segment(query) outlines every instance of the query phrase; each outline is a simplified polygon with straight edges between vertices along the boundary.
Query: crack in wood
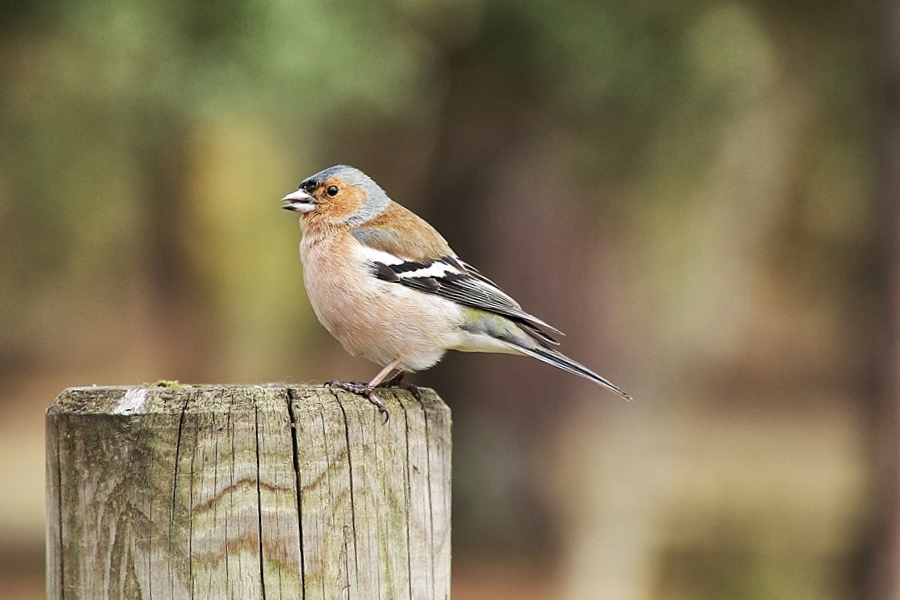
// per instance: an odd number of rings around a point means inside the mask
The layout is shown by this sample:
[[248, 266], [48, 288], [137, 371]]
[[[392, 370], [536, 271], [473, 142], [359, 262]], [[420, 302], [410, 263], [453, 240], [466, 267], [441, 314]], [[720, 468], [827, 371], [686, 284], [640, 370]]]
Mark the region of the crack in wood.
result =
[[293, 388], [287, 388], [286, 401], [291, 433], [291, 456], [295, 479], [295, 489], [297, 508], [297, 516], [299, 547], [299, 557], [302, 586], [301, 591], [301, 600], [306, 600], [306, 575], [305, 554], [302, 516], [303, 512], [301, 469], [300, 471], [297, 429], [298, 425], [293, 405], [295, 400]]
[[265, 556], [263, 538], [263, 530], [262, 499], [260, 482], [261, 478], [260, 474], [261, 466], [259, 444], [259, 414], [258, 407], [254, 402], [254, 415], [256, 466], [257, 515], [258, 519], [258, 544], [260, 584], [262, 599], [266, 600], [265, 571]]
[[[174, 556], [176, 554], [175, 545], [175, 539], [176, 517], [178, 510], [177, 502], [178, 478], [183, 429], [188, 403], [193, 395], [189, 393], [185, 395], [180, 411], [178, 426], [175, 444], [175, 450], [173, 470], [172, 491], [169, 520], [169, 530], [168, 537], [169, 553]], [[176, 575], [170, 565], [169, 574], [169, 581], [171, 588], [172, 598], [176, 597]]]
[[[356, 503], [354, 491], [354, 473], [349, 430], [349, 422], [347, 418], [346, 410], [340, 397], [340, 393], [336, 391], [332, 391], [343, 417], [345, 444], [346, 442], [349, 486], [351, 517], [351, 524], [354, 541], [357, 539], [356, 520]], [[347, 576], [346, 587], [348, 595], [351, 585], [349, 571], [349, 554], [346, 548], [346, 544], [347, 536], [345, 527], [344, 536], [344, 546], [343, 550], [345, 558], [348, 564], [346, 570]], [[353, 543], [354, 574], [358, 580], [359, 574], [358, 549], [356, 543]]]

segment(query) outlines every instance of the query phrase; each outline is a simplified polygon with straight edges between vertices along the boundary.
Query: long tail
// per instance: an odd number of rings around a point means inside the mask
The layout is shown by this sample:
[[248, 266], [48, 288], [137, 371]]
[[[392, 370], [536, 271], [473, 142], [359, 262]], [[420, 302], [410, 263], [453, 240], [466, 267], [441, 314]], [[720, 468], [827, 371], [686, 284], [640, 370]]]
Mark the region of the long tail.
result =
[[628, 401], [633, 401], [632, 397], [621, 389], [606, 379], [584, 366], [553, 349], [541, 347], [537, 348], [530, 348], [519, 345], [515, 345], [516, 350], [526, 355], [537, 359], [565, 371], [582, 377], [600, 385], [618, 394]]
[[533, 323], [521, 319], [515, 320], [502, 315], [478, 309], [469, 308], [466, 314], [466, 320], [463, 326], [476, 339], [483, 342], [467, 344], [454, 349], [471, 352], [510, 352], [532, 357], [567, 372], [580, 376], [604, 387], [618, 394], [628, 401], [632, 401], [632, 397], [606, 379], [549, 346], [557, 343]]

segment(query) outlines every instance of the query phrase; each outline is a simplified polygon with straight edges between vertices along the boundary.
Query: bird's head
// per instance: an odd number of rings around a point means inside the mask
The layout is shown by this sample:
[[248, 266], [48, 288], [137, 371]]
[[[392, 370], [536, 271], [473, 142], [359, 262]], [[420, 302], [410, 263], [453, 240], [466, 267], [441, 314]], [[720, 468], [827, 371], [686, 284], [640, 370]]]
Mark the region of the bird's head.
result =
[[389, 206], [390, 200], [384, 191], [369, 177], [357, 169], [344, 165], [336, 165], [309, 177], [302, 182], [296, 191], [282, 198], [284, 209], [300, 213], [303, 221], [321, 222], [357, 226], [377, 217]]

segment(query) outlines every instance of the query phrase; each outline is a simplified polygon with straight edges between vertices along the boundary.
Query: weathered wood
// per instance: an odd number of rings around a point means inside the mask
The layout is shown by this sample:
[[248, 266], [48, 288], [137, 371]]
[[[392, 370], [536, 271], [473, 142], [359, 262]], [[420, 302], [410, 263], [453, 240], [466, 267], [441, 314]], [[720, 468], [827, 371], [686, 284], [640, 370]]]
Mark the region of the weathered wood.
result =
[[450, 411], [432, 391], [423, 389], [419, 401], [406, 391], [379, 391], [392, 416], [387, 422], [366, 399], [335, 389], [303, 386], [235, 387], [187, 387], [75, 388], [64, 391], [47, 411], [47, 596], [50, 600], [235, 598], [246, 599], [449, 599], [450, 547]]

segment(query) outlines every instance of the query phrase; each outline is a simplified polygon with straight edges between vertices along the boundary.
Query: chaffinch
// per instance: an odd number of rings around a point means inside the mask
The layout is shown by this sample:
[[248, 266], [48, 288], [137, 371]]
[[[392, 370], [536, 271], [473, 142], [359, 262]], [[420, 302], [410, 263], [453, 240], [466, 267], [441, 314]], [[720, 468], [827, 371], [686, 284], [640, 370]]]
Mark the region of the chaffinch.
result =
[[459, 259], [442, 236], [427, 222], [394, 201], [369, 177], [355, 168], [338, 164], [304, 180], [296, 191], [282, 198], [284, 209], [299, 212], [302, 235], [300, 253], [304, 269], [304, 282], [312, 306], [319, 320], [350, 354], [368, 359], [384, 368], [367, 384], [356, 382], [328, 382], [334, 385], [365, 396], [384, 413], [385, 407], [373, 394], [374, 387], [398, 384], [405, 373], [426, 369], [437, 363], [448, 350], [503, 353], [526, 355], [599, 384], [629, 400], [629, 396], [611, 382], [551, 347], [559, 344], [550, 335], [562, 332], [524, 311], [516, 301], [470, 265]]

